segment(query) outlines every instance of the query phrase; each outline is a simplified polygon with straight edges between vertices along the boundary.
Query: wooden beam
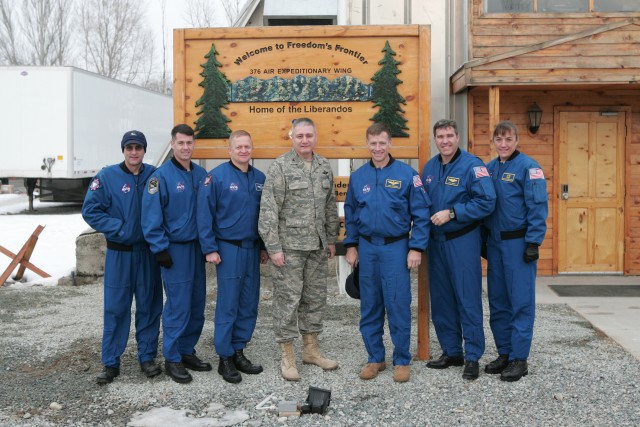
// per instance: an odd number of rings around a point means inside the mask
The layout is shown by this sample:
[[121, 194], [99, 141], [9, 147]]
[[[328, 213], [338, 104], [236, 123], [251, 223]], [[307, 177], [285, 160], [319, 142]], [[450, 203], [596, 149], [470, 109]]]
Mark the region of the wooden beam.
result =
[[[500, 86], [491, 86], [489, 89], [489, 129], [487, 135], [491, 138], [493, 131], [500, 120]], [[490, 157], [493, 158], [497, 156], [495, 148], [491, 142], [489, 143], [490, 149]]]
[[183, 123], [186, 115], [185, 108], [186, 103], [185, 84], [185, 59], [186, 55], [185, 48], [185, 30], [174, 30], [173, 34], [174, 38], [173, 43], [174, 49], [173, 53], [174, 57], [173, 72], [174, 77], [173, 84], [174, 121], [174, 125]]
[[[428, 65], [420, 67], [419, 84], [419, 114], [421, 118], [419, 130], [419, 173], [430, 157], [430, 104], [430, 56], [431, 48], [430, 27], [420, 25], [420, 43], [419, 50], [424, 57], [419, 63]], [[430, 339], [429, 335], [430, 309], [430, 286], [428, 274], [428, 257], [425, 251], [422, 256], [422, 262], [418, 272], [417, 343], [417, 349], [416, 360], [428, 360], [430, 356]]]

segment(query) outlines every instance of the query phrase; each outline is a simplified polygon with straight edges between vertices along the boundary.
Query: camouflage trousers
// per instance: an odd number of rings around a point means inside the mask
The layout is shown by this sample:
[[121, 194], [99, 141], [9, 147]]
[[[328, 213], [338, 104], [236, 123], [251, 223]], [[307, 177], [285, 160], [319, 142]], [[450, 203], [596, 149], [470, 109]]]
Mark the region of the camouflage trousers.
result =
[[271, 264], [271, 270], [274, 290], [273, 299], [273, 321], [275, 336], [278, 343], [290, 341], [296, 338], [301, 334], [318, 333], [322, 331], [323, 320], [327, 297], [328, 263], [327, 251], [323, 249], [309, 251], [285, 250], [285, 266], [277, 267]]

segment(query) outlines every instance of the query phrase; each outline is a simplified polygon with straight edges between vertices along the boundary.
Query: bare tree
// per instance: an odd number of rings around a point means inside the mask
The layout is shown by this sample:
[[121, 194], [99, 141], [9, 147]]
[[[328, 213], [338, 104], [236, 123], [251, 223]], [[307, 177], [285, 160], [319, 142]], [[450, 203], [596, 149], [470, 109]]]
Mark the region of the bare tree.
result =
[[74, 0], [0, 0], [0, 59], [12, 65], [28, 64], [35, 65], [61, 65], [70, 62], [70, 52], [71, 38], [70, 17]]
[[71, 37], [71, 33], [69, 24], [72, 5], [72, 0], [22, 0], [22, 29], [28, 49], [29, 63], [35, 65], [64, 65], [68, 59], [69, 45]]
[[241, 10], [241, 6], [246, 2], [243, 0], [221, 0], [222, 5], [224, 9], [227, 22], [229, 26], [233, 25], [238, 17]]
[[166, 53], [167, 49], [166, 40], [166, 34], [167, 30], [166, 25], [166, 0], [159, 0], [161, 9], [161, 19], [162, 41], [162, 73], [160, 85], [161, 92], [165, 93], [166, 89], [167, 75], [166, 77], [167, 69], [167, 62]]
[[135, 82], [143, 85], [150, 80], [154, 67], [153, 55], [154, 53], [152, 33], [146, 21], [144, 10], [145, 3], [135, 0], [84, 0], [79, 10], [80, 27], [82, 34], [83, 47], [82, 58], [86, 68], [108, 77], [119, 79], [131, 83]]
[[187, 8], [184, 17], [188, 24], [196, 28], [208, 28], [216, 26], [217, 21], [215, 8], [211, 0], [187, 0]]
[[22, 63], [19, 52], [22, 51], [17, 37], [16, 28], [18, 23], [17, 18], [14, 12], [15, 8], [15, 3], [10, 0], [0, 0], [0, 63], [3, 63], [11, 65], [18, 65]]

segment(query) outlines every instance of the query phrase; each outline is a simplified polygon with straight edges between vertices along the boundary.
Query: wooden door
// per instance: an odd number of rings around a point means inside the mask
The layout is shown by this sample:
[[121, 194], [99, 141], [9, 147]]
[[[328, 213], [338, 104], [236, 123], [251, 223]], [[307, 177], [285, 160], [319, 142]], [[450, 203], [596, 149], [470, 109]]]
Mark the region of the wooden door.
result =
[[602, 115], [598, 112], [566, 112], [559, 113], [560, 119], [558, 177], [560, 196], [558, 203], [558, 273], [623, 273], [624, 240], [624, 183], [625, 111], [619, 111], [614, 115]]

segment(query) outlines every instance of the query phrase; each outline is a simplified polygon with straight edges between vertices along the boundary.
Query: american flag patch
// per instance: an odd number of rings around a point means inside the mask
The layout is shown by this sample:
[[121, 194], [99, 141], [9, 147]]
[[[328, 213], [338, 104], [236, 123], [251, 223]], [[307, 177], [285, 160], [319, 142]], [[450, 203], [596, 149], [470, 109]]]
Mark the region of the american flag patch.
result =
[[476, 178], [489, 177], [489, 174], [487, 168], [484, 166], [478, 166], [473, 168], [474, 172]]
[[534, 179], [544, 179], [544, 174], [541, 168], [530, 168], [529, 171], [529, 178], [533, 180]]
[[413, 183], [414, 187], [418, 188], [423, 186], [423, 184], [419, 175], [414, 175], [413, 178]]

